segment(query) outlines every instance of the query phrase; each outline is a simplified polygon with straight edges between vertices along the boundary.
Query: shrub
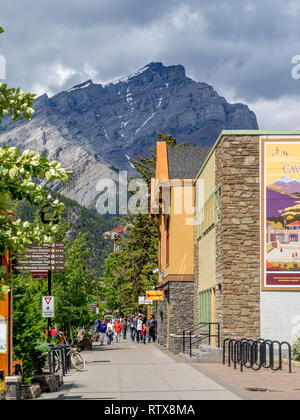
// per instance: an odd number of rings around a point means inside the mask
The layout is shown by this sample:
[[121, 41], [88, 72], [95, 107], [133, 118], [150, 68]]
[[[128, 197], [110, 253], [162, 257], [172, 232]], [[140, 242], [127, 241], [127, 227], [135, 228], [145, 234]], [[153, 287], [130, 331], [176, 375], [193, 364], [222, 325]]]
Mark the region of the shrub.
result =
[[292, 352], [293, 360], [298, 361], [300, 361], [300, 337], [298, 337], [298, 338], [294, 344], [293, 344], [292, 348]]

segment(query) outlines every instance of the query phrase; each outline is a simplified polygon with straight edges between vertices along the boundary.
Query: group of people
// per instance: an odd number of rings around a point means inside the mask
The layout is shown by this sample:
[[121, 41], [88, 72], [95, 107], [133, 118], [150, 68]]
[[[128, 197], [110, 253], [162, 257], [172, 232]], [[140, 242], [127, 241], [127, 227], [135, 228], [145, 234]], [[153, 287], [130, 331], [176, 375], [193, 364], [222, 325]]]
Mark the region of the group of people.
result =
[[152, 341], [155, 342], [157, 323], [154, 316], [151, 313], [149, 320], [143, 314], [136, 314], [129, 317], [121, 317], [109, 319], [104, 318], [102, 321], [97, 316], [94, 326], [96, 334], [96, 340], [99, 341], [102, 347], [106, 338], [106, 344], [110, 345], [113, 341], [120, 342], [122, 336], [125, 341], [129, 330], [132, 342], [134, 342], [146, 344], [148, 333], [148, 343]]

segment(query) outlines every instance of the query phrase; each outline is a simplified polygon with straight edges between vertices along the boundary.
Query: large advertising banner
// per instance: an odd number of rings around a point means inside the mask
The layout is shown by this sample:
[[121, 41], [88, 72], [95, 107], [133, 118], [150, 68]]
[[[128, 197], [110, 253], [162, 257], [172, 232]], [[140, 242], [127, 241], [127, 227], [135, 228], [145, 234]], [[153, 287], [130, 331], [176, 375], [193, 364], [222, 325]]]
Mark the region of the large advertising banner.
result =
[[300, 138], [277, 139], [271, 138], [261, 138], [261, 145], [261, 236], [261, 253], [262, 257], [261, 266], [262, 290], [300, 290]]

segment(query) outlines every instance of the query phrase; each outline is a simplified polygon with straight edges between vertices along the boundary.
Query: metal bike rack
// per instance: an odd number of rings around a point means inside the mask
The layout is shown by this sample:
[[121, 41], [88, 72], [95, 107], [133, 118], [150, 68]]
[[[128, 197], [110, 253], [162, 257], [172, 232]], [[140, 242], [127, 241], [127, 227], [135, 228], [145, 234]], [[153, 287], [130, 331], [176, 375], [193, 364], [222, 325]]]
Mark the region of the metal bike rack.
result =
[[[277, 371], [282, 370], [282, 364], [283, 348], [287, 346], [288, 354], [289, 373], [292, 373], [292, 362], [291, 360], [292, 356], [291, 345], [287, 342], [280, 342], [276, 340], [266, 340], [262, 339], [254, 340], [244, 338], [240, 339], [236, 339], [226, 338], [223, 342], [223, 364], [226, 365], [226, 351], [227, 349], [228, 365], [230, 367], [232, 362], [235, 369], [239, 364], [241, 373], [244, 368], [250, 369], [257, 371], [262, 368]], [[275, 357], [276, 349], [278, 354], [278, 362], [276, 365], [276, 359]]]

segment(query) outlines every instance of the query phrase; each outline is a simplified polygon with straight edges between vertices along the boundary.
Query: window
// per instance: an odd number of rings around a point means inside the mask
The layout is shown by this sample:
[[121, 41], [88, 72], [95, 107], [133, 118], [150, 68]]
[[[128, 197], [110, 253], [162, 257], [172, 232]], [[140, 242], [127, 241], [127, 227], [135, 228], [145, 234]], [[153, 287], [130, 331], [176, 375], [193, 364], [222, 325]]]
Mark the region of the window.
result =
[[199, 317], [200, 322], [212, 322], [212, 289], [210, 289], [199, 293]]
[[221, 191], [219, 186], [212, 195], [208, 199], [204, 204], [202, 208], [197, 208], [197, 238], [204, 235], [214, 224], [220, 222], [220, 213], [221, 195]]

